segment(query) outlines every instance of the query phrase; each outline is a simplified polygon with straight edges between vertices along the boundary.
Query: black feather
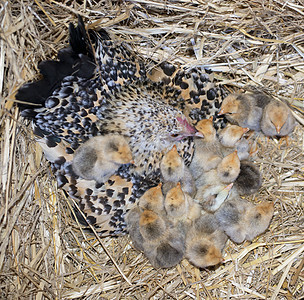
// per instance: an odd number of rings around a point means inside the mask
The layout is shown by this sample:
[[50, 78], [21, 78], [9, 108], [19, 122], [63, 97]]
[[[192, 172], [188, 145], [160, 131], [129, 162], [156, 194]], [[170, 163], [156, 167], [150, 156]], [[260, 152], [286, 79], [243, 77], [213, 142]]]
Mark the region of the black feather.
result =
[[[41, 80], [23, 85], [18, 91], [15, 98], [21, 101], [29, 103], [27, 104], [19, 104], [19, 106], [22, 110], [27, 109], [33, 109], [37, 107], [30, 104], [39, 104], [39, 106], [44, 106], [47, 98], [53, 94], [54, 90], [60, 86], [63, 79], [68, 76], [72, 75], [84, 78], [92, 78], [96, 66], [94, 61], [92, 48], [88, 40], [83, 21], [82, 21], [81, 17], [78, 17], [78, 25], [76, 28], [70, 23], [70, 47], [60, 50], [57, 55], [58, 59], [57, 61], [43, 61], [38, 66], [40, 73], [44, 76]], [[30, 117], [35, 115], [28, 112], [24, 116]]]

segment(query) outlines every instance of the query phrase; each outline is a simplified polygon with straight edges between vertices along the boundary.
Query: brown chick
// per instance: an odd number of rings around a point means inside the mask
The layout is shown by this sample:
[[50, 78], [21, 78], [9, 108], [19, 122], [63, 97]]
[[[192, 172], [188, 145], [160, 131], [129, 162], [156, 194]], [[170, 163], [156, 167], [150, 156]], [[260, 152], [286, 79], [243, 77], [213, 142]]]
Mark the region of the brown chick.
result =
[[192, 222], [200, 216], [201, 212], [201, 208], [199, 204], [195, 202], [189, 194], [183, 192], [180, 183], [176, 183], [178, 184], [170, 190], [168, 192], [165, 198], [164, 206], [168, 217], [175, 226], [178, 222], [181, 226], [181, 230], [184, 230], [182, 225], [186, 226]]
[[238, 152], [238, 156], [240, 160], [246, 159], [249, 157], [250, 147], [248, 140], [243, 138], [243, 135], [250, 129], [246, 128], [243, 128], [237, 125], [229, 125], [219, 132], [219, 140], [221, 144], [221, 150], [223, 154], [223, 155], [227, 155], [231, 153], [235, 148]]
[[185, 166], [183, 158], [178, 153], [176, 145], [174, 145], [171, 150], [168, 151], [163, 157], [161, 161], [160, 168], [164, 183], [162, 188], [164, 195], [179, 182], [181, 182], [182, 188], [186, 192], [190, 195], [195, 195], [196, 189], [193, 177], [187, 166]]
[[220, 111], [217, 115], [221, 115], [225, 114], [226, 118], [233, 124], [238, 125], [242, 127], [247, 127], [252, 130], [260, 131], [260, 122], [262, 117], [263, 109], [271, 100], [269, 97], [262, 93], [252, 93], [240, 94], [236, 93], [228, 95], [223, 101], [221, 107]]
[[239, 158], [237, 154], [237, 150], [234, 151], [234, 152], [224, 157], [217, 167], [217, 173], [219, 180], [223, 183], [230, 183], [234, 182], [237, 178], [240, 172], [240, 162]]
[[164, 205], [166, 211], [169, 218], [180, 218], [185, 215], [187, 214], [188, 208], [188, 202], [186, 196], [181, 187], [181, 184], [178, 182], [176, 186], [169, 190], [165, 198]]
[[143, 194], [139, 200], [138, 205], [142, 210], [146, 210], [145, 209], [153, 211], [158, 213], [162, 211], [163, 209], [164, 197], [162, 191], [162, 183], [161, 183], [155, 187], [149, 189]]
[[173, 228], [171, 222], [166, 217], [162, 217], [151, 211], [147, 210], [142, 211], [137, 205], [126, 214], [127, 228], [134, 246], [140, 251], [142, 251], [155, 268], [169, 268], [174, 266], [182, 260], [185, 250], [185, 232], [178, 229], [180, 228]]
[[171, 221], [165, 217], [162, 217], [149, 210], [144, 210], [141, 215], [139, 222], [139, 229], [144, 241], [142, 246], [144, 253], [147, 257], [153, 266], [157, 268], [169, 268], [174, 266], [180, 262], [184, 255], [185, 249], [185, 231], [173, 227]]
[[191, 263], [197, 267], [203, 268], [219, 264], [223, 261], [222, 253], [221, 252], [226, 244], [227, 238], [226, 234], [222, 230], [212, 214], [205, 213], [198, 219], [195, 222], [188, 232], [186, 240], [186, 251], [185, 256], [189, 261]]
[[249, 128], [244, 128], [237, 125], [229, 125], [220, 131], [219, 136], [219, 140], [221, 144], [225, 147], [231, 148], [235, 148], [237, 145], [237, 144], [241, 139], [246, 132], [248, 132]]
[[138, 206], [134, 206], [133, 208], [126, 213], [125, 219], [127, 226], [127, 230], [129, 233], [131, 239], [136, 249], [140, 251], [144, 251], [143, 245], [144, 243], [144, 239], [139, 229], [139, 222], [142, 211]]
[[153, 266], [156, 268], [170, 268], [176, 265], [183, 259], [185, 251], [186, 246], [185, 245], [185, 234], [176, 228], [168, 228], [164, 237], [164, 238], [157, 243], [154, 243], [150, 241], [145, 241], [144, 246], [144, 252]]
[[132, 162], [132, 154], [127, 141], [123, 136], [110, 134], [112, 135], [96, 136], [91, 138], [81, 145], [75, 152], [73, 157], [72, 168], [76, 175], [88, 180], [95, 180], [98, 182], [104, 182], [123, 164], [127, 164]]
[[296, 121], [289, 107], [285, 103], [277, 101], [272, 101], [264, 108], [261, 123], [261, 129], [263, 133], [267, 136], [277, 136], [281, 137], [286, 136], [293, 132], [296, 125]]
[[160, 216], [154, 212], [150, 210], [145, 210], [141, 213], [139, 221], [139, 228], [140, 232], [144, 239], [145, 240], [149, 241], [153, 241], [153, 243], [155, 243], [161, 240], [164, 236], [166, 232], [167, 226], [165, 220]]
[[204, 138], [198, 138], [194, 139], [195, 147], [195, 151], [189, 168], [195, 180], [200, 177], [203, 173], [212, 169], [216, 168], [222, 159], [222, 154], [220, 148], [220, 144], [216, 136], [216, 131], [214, 127], [213, 128], [213, 123], [212, 118], [199, 121], [195, 128], [204, 135]]
[[220, 226], [225, 232], [231, 240], [237, 243], [241, 243], [245, 240], [251, 241], [260, 234], [264, 232], [268, 228], [269, 224], [274, 212], [273, 203], [269, 202], [265, 202], [257, 205], [252, 204], [246, 200], [236, 197], [228, 200], [216, 211], [214, 215]]

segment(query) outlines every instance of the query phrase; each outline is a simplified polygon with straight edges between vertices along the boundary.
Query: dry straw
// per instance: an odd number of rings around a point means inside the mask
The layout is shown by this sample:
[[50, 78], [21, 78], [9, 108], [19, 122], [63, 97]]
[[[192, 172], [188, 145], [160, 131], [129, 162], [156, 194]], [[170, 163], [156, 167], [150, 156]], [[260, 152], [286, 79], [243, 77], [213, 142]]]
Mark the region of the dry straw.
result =
[[[124, 1], [22, 0], [14, 1], [1, 1], [0, 14], [1, 33], [0, 45], [1, 137], [0, 181], [1, 191], [0, 218], [0, 299], [203, 299], [303, 299], [304, 295], [304, 216], [303, 211], [304, 183], [303, 132], [304, 64], [304, 4], [302, 0], [211, 1], [195, 0], [156, 1], [142, 0]], [[175, 268], [164, 270], [155, 270], [141, 253], [135, 251], [128, 237], [102, 239], [83, 231], [71, 215], [71, 203], [57, 187], [50, 168], [32, 134], [28, 122], [22, 119], [12, 102], [16, 90], [26, 81], [36, 79], [38, 75], [37, 64], [42, 60], [54, 58], [58, 50], [67, 44], [68, 26], [70, 22], [76, 23], [76, 14], [83, 16], [89, 27], [104, 27], [118, 39], [128, 41], [141, 56], [159, 61], [167, 60], [193, 67], [207, 66], [216, 72], [216, 79], [230, 91], [261, 89], [282, 100], [290, 103], [300, 124], [289, 140], [289, 145], [259, 136], [256, 141], [259, 150], [256, 159], [265, 180], [259, 193], [249, 198], [252, 202], [275, 201], [275, 214], [269, 230], [253, 242], [239, 245], [229, 242], [225, 250], [225, 263], [218, 268], [202, 270], [196, 269], [185, 260]]]

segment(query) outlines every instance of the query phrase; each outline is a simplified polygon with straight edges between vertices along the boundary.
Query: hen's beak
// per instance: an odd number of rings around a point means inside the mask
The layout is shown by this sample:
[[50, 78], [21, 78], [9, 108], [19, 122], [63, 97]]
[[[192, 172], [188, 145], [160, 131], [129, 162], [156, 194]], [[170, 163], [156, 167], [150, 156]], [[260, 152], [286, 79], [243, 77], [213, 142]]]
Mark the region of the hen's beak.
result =
[[[185, 137], [191, 136], [195, 136], [198, 131], [197, 130], [194, 126], [190, 125], [186, 118], [181, 117], [177, 117], [177, 121], [183, 126], [183, 131], [179, 134], [179, 138], [177, 139], [181, 139]], [[174, 135], [173, 136], [174, 138]]]

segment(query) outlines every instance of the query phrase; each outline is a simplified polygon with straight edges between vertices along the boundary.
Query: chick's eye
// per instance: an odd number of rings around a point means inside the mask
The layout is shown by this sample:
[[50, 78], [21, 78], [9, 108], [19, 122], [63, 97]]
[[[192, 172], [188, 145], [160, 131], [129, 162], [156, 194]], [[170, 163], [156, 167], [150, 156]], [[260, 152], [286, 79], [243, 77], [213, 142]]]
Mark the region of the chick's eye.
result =
[[178, 137], [178, 134], [171, 134], [171, 137]]

